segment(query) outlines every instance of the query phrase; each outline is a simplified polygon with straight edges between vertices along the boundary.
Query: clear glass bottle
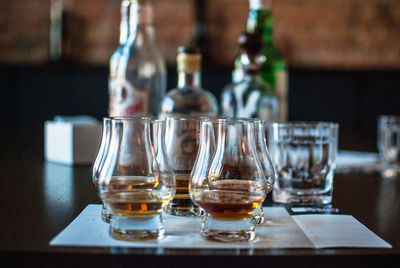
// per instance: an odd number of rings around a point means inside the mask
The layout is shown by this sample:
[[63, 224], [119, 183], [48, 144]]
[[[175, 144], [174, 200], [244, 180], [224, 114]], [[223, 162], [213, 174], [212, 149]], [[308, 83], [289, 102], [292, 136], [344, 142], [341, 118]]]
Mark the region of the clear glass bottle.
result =
[[117, 77], [118, 69], [119, 64], [123, 49], [123, 48], [127, 41], [129, 36], [129, 16], [131, 0], [122, 0], [121, 3], [121, 14], [120, 31], [119, 44], [117, 48], [112, 55], [110, 59], [109, 70], [109, 90], [111, 90], [111, 83]]
[[243, 33], [239, 38], [238, 42], [243, 56], [246, 60], [242, 66], [244, 74], [244, 78], [238, 83], [231, 83], [224, 88], [221, 97], [221, 108], [223, 116], [232, 117], [237, 117], [252, 118], [256, 117], [268, 121], [275, 121], [279, 120], [279, 103], [274, 89], [260, 77], [260, 59], [263, 57], [260, 54], [263, 44], [262, 36], [257, 33]]
[[[280, 108], [279, 117], [279, 121], [287, 121], [288, 117], [288, 74], [285, 60], [280, 52], [274, 44], [273, 39], [273, 29], [274, 25], [273, 16], [271, 10], [271, 0], [249, 0], [250, 8], [247, 23], [247, 32], [252, 33], [261, 33], [264, 41], [264, 45], [261, 51], [262, 58], [260, 58], [261, 66], [261, 78], [274, 88], [279, 101]], [[246, 55], [239, 54], [234, 63], [234, 70], [232, 74], [232, 78], [233, 82], [239, 82], [243, 79], [244, 75], [242, 67], [247, 62]]]
[[161, 117], [170, 115], [191, 116], [218, 116], [218, 104], [214, 95], [201, 87], [201, 55], [199, 49], [192, 47], [179, 47], [178, 50], [177, 62], [178, 78], [178, 83], [177, 88], [170, 90], [161, 102], [160, 109], [160, 113]]
[[[110, 60], [109, 100], [109, 116], [155, 115], [157, 115], [160, 102], [165, 94], [166, 88], [166, 70], [165, 63], [160, 53], [156, 43], [153, 24], [153, 14], [152, 5], [150, 0], [124, 0], [122, 3], [123, 14], [121, 24], [121, 40], [127, 40], [124, 45], [121, 44]], [[122, 22], [128, 20], [128, 24]]]

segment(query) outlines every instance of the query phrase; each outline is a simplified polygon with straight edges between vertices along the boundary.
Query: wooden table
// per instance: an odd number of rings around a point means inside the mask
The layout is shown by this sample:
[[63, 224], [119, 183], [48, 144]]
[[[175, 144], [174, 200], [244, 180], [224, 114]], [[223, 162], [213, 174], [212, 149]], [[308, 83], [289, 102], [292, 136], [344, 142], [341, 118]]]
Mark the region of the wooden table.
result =
[[43, 159], [43, 128], [34, 128], [9, 131], [4, 137], [4, 130], [0, 146], [0, 209], [2, 217], [0, 221], [0, 260], [5, 267], [17, 265], [27, 266], [64, 267], [78, 266], [108, 267], [115, 265], [175, 267], [209, 266], [232, 267], [275, 267], [270, 265], [294, 267], [360, 267], [395, 266], [400, 264], [400, 178], [391, 180], [383, 179], [377, 174], [335, 174], [334, 187], [333, 206], [339, 208], [340, 213], [352, 215], [379, 236], [392, 245], [394, 249], [284, 249], [238, 250], [150, 249], [54, 247], [49, 246], [49, 241], [71, 222], [89, 204], [100, 202], [91, 184], [89, 166], [70, 167], [51, 163], [46, 163]]

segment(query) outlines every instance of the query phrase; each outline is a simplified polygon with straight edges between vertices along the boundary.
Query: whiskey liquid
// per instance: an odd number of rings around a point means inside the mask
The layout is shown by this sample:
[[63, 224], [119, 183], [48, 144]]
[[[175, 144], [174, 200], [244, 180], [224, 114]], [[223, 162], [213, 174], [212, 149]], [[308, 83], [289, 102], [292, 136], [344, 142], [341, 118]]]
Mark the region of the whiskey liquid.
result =
[[163, 207], [169, 200], [163, 200], [155, 197], [153, 191], [147, 190], [131, 190], [129, 191], [110, 192], [103, 195], [103, 200], [112, 210], [114, 215], [121, 216], [152, 216], [160, 214]]
[[112, 177], [110, 181], [107, 185], [108, 190], [121, 190], [142, 189], [153, 189], [157, 187], [159, 183], [159, 182], [155, 177], [145, 176], [124, 176], [120, 177], [116, 176], [117, 177]]
[[176, 190], [175, 199], [190, 199], [189, 194], [189, 183], [190, 173], [186, 173], [180, 174], [179, 173], [175, 175], [176, 183]]
[[265, 199], [264, 191], [259, 191], [262, 187], [258, 184], [250, 181], [230, 180], [220, 180], [216, 181], [210, 182], [209, 190], [205, 190], [193, 193], [193, 196], [196, 203], [215, 219], [222, 220], [238, 220], [250, 218], [254, 211]]
[[175, 197], [166, 207], [165, 211], [169, 214], [179, 216], [200, 216], [203, 212], [198, 206], [194, 204], [190, 198], [189, 193], [189, 182], [190, 172], [183, 173], [178, 173], [175, 175], [176, 181], [176, 192]]
[[[108, 188], [112, 190], [123, 189], [151, 189], [156, 188], [159, 182], [152, 177], [140, 177], [134, 176], [128, 177], [130, 176], [127, 176], [123, 177], [116, 177], [112, 178], [112, 183], [109, 184]], [[98, 191], [98, 183], [96, 182], [97, 183], [92, 183], [96, 191]]]
[[130, 177], [113, 177], [107, 185], [108, 192], [102, 193], [102, 199], [111, 209], [115, 215], [122, 216], [153, 216], [161, 213], [162, 208], [172, 199], [172, 194], [165, 194], [156, 189], [158, 182], [154, 177], [148, 177], [132, 176]]
[[213, 190], [226, 190], [231, 191], [254, 192], [258, 192], [263, 191], [263, 187], [262, 184], [253, 181], [228, 179], [224, 180], [218, 179], [220, 178], [211, 177], [209, 180], [209, 188]]

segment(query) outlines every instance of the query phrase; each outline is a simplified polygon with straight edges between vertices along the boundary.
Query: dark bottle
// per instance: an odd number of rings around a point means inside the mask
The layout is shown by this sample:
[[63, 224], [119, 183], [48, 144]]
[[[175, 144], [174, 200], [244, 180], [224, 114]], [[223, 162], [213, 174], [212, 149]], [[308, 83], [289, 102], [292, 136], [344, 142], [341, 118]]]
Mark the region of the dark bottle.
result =
[[273, 87], [263, 80], [261, 76], [261, 65], [262, 55], [260, 54], [264, 43], [261, 34], [255, 33], [245, 33], [239, 36], [238, 42], [243, 60], [242, 65], [244, 76], [240, 82], [227, 85], [224, 89], [221, 96], [221, 110], [223, 116], [232, 117], [239, 117], [252, 118], [257, 117], [269, 121], [275, 121], [279, 120], [279, 103]]
[[[264, 80], [274, 88], [280, 105], [279, 118], [280, 121], [286, 121], [288, 118], [288, 106], [287, 102], [288, 90], [288, 74], [285, 60], [273, 41], [273, 32], [274, 24], [273, 15], [271, 11], [271, 0], [249, 0], [250, 11], [249, 12], [247, 22], [247, 32], [252, 33], [261, 33], [263, 38], [264, 44], [261, 53], [262, 57], [260, 59], [261, 69], [260, 74], [263, 80]], [[240, 82], [244, 75], [242, 70], [243, 60], [246, 60], [245, 55], [240, 54], [235, 60], [235, 66], [232, 75], [232, 80], [235, 82]]]

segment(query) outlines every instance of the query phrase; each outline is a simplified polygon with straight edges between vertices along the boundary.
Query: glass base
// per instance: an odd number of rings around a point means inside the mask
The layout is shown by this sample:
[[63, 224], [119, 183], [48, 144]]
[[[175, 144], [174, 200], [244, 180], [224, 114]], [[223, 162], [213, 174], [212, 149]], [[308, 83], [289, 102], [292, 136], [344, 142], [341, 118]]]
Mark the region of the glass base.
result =
[[101, 218], [104, 222], [109, 223], [111, 222], [112, 214], [112, 212], [110, 208], [105, 204], [104, 203], [102, 207]]
[[331, 203], [332, 201], [332, 190], [327, 193], [322, 194], [306, 195], [298, 195], [294, 194], [291, 192], [279, 189], [274, 189], [273, 194], [273, 201], [276, 203], [287, 204], [291, 204], [297, 206], [323, 206]]
[[209, 240], [223, 242], [248, 241], [254, 240], [256, 236], [254, 230], [254, 225], [252, 222], [253, 219], [251, 218], [243, 220], [230, 221], [218, 220], [214, 219], [207, 215], [203, 220], [201, 232], [202, 236]]
[[165, 230], [161, 219], [161, 215], [157, 215], [152, 217], [129, 217], [119, 216], [113, 215], [110, 226], [109, 232], [112, 238], [120, 240], [131, 241], [151, 240], [156, 239], [160, 239], [164, 238]]
[[187, 199], [175, 199], [167, 205], [164, 209], [166, 213], [171, 215], [178, 216], [200, 216], [204, 215], [204, 211], [199, 207], [192, 203], [191, 199], [185, 200]]

